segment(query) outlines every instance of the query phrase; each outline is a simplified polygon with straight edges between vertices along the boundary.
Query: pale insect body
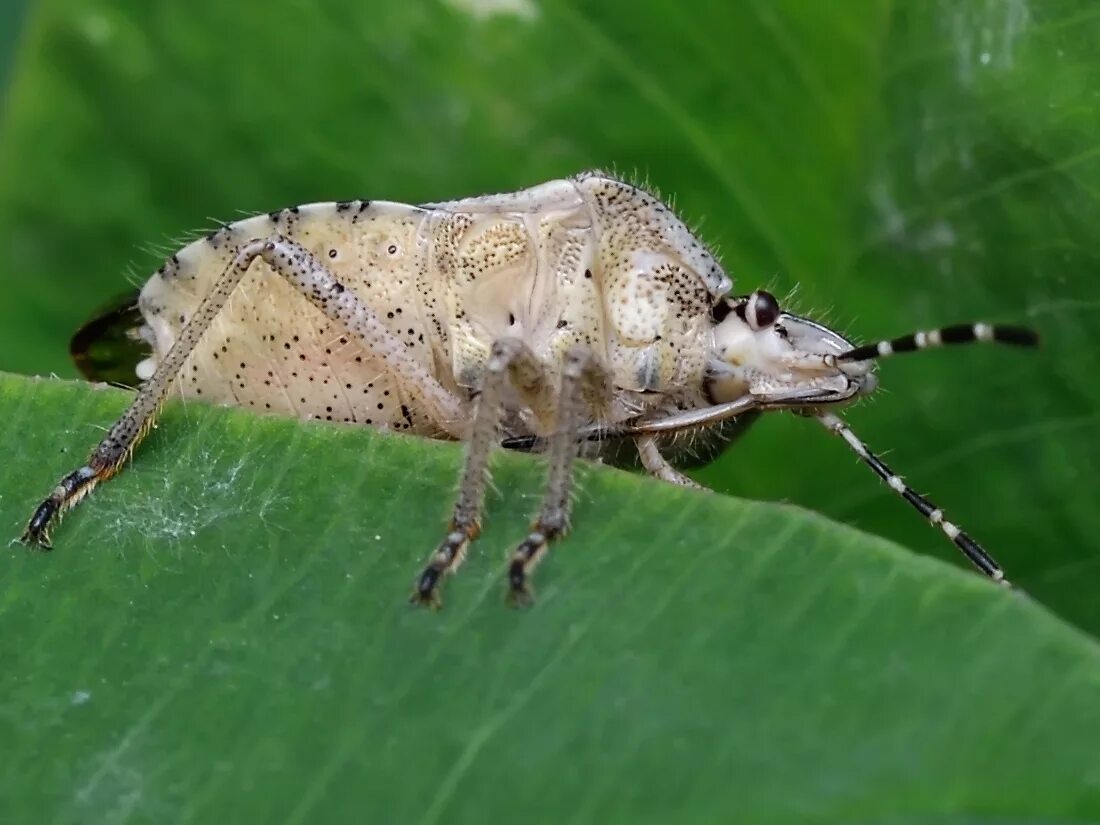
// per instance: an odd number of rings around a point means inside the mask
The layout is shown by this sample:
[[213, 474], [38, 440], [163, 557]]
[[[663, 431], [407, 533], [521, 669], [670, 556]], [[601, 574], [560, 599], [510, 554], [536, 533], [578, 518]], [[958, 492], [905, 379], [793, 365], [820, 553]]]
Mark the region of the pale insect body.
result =
[[[428, 433], [433, 431], [419, 407], [408, 405], [400, 387], [362, 343], [301, 298], [302, 294], [259, 262], [252, 267], [192, 353], [175, 382], [178, 396], [287, 414]], [[370, 294], [372, 304], [413, 356], [430, 362], [432, 350], [417, 302], [411, 299], [411, 268], [403, 265], [415, 243], [416, 223], [408, 208], [390, 209], [385, 203], [362, 208], [357, 204], [316, 204], [247, 219], [228, 226], [178, 252], [143, 288], [138, 304], [146, 323], [140, 334], [153, 344], [153, 354], [138, 366], [139, 378], [149, 380], [242, 241], [279, 232], [301, 243], [323, 261], [348, 288]], [[353, 266], [371, 274], [353, 276]], [[374, 213], [359, 225], [369, 207]]]
[[571, 466], [585, 440], [596, 445], [631, 438], [644, 469], [662, 480], [692, 486], [661, 452], [667, 435], [721, 425], [767, 409], [792, 409], [817, 417], [993, 579], [1005, 578], [988, 554], [877, 459], [827, 407], [842, 406], [876, 387], [871, 359], [901, 351], [978, 339], [1032, 345], [1033, 332], [984, 324], [950, 327], [859, 348], [817, 323], [783, 312], [768, 292], [730, 298], [731, 281], [710, 252], [666, 205], [645, 191], [601, 173], [587, 173], [513, 193], [415, 206], [379, 201], [310, 204], [233, 223], [175, 253], [140, 291], [141, 337], [153, 351], [137, 368], [143, 390], [83, 467], [65, 477], [34, 513], [23, 540], [46, 548], [52, 519], [116, 471], [152, 423], [157, 407], [168, 394], [280, 413], [467, 440], [467, 457], [451, 526], [417, 582], [413, 600], [435, 604], [442, 577], [455, 571], [478, 533], [490, 452], [496, 443], [547, 444], [549, 472], [543, 506], [509, 566], [510, 593], [526, 600], [530, 571], [568, 527]]
[[[545, 367], [553, 384], [565, 353], [573, 345], [589, 346], [606, 366], [620, 396], [610, 421], [622, 420], [671, 394], [694, 406], [702, 384], [710, 323], [707, 312], [731, 284], [710, 254], [664, 205], [644, 192], [612, 179], [594, 175], [546, 184], [517, 194], [482, 197], [417, 207], [379, 201], [313, 204], [238, 221], [179, 251], [143, 288], [139, 303], [155, 352], [140, 367], [140, 377], [148, 379], [243, 241], [279, 234], [302, 245], [363, 301], [447, 391], [464, 398], [478, 386], [493, 342], [509, 336], [523, 341]], [[416, 398], [417, 390], [388, 373], [385, 361], [304, 300], [298, 290], [257, 261], [193, 352], [178, 382], [178, 394], [214, 402], [439, 436], [459, 422], [434, 422]]]

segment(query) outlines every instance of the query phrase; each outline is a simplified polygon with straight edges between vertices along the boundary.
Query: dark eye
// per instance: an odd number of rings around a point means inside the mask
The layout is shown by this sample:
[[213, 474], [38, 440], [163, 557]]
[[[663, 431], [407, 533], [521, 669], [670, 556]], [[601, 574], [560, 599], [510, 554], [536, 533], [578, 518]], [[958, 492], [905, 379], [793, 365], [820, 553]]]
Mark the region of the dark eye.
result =
[[778, 302], [772, 294], [763, 290], [757, 290], [750, 295], [746, 309], [746, 321], [755, 332], [772, 326], [778, 318], [780, 313]]

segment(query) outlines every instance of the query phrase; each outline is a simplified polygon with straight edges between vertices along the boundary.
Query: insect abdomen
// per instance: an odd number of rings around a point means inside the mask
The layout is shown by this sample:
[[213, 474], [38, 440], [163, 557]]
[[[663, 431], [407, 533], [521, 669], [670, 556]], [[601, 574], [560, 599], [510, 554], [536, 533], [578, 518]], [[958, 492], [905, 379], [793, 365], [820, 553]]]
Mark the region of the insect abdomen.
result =
[[[259, 261], [255, 262], [193, 354], [179, 380], [179, 393], [184, 397], [298, 416], [434, 434], [437, 430], [378, 360], [304, 299], [299, 292]], [[242, 242], [279, 234], [301, 243], [367, 304], [420, 361], [432, 369], [434, 361], [431, 331], [425, 323], [416, 286], [417, 234], [426, 213], [414, 207], [383, 202], [353, 201], [307, 205], [251, 218], [227, 226], [177, 252], [144, 287], [138, 303], [155, 340], [153, 363], [143, 366], [144, 378], [165, 354]]]

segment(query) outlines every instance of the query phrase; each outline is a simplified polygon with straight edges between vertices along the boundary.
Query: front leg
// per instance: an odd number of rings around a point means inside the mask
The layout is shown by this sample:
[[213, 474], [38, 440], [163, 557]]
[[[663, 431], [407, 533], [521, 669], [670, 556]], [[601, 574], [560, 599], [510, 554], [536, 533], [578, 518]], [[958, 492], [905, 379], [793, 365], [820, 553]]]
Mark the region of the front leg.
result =
[[635, 436], [635, 442], [642, 465], [649, 474], [663, 481], [680, 486], [700, 490], [707, 489], [671, 465], [667, 459], [660, 453], [656, 436], [650, 435]]

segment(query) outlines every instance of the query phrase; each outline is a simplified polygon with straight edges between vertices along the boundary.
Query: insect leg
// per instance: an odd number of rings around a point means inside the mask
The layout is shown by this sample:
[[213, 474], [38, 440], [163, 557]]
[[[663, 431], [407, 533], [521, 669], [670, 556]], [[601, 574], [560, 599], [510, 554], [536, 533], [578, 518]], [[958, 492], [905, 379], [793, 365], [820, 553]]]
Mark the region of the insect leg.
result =
[[542, 365], [526, 345], [519, 339], [505, 338], [494, 343], [484, 371], [481, 388], [477, 397], [473, 425], [468, 438], [465, 463], [449, 531], [418, 577], [411, 602], [430, 606], [439, 606], [438, 588], [443, 577], [456, 571], [464, 559], [470, 543], [480, 533], [480, 518], [489, 472], [489, 458], [498, 438], [498, 429], [504, 408], [504, 391], [509, 385], [517, 390], [531, 409], [543, 410], [551, 407], [550, 388]]
[[643, 466], [649, 474], [661, 480], [680, 486], [696, 489], [706, 489], [671, 465], [665, 457], [660, 453], [656, 437], [651, 435], [635, 436], [635, 443]]
[[571, 504], [572, 470], [583, 437], [580, 432], [580, 423], [586, 409], [599, 410], [607, 405], [608, 379], [605, 371], [586, 347], [576, 346], [567, 352], [563, 363], [555, 429], [550, 439], [548, 474], [543, 502], [539, 514], [527, 536], [514, 551], [508, 573], [510, 597], [517, 604], [530, 603], [532, 596], [528, 580], [533, 570], [545, 555], [551, 542], [560, 537], [567, 531]]
[[975, 567], [994, 581], [1006, 586], [1010, 585], [1001, 567], [980, 545], [953, 523], [946, 520], [942, 510], [914, 491], [867, 447], [836, 414], [825, 412], [816, 416], [826, 428], [843, 439], [854, 452], [895, 492], [903, 498], [946, 535]]
[[33, 514], [21, 538], [25, 544], [50, 549], [49, 531], [55, 518], [76, 504], [100, 482], [113, 476], [152, 426], [156, 413], [180, 370], [253, 262], [259, 258], [298, 289], [330, 318], [340, 323], [386, 361], [387, 366], [408, 386], [417, 387], [436, 421], [457, 425], [461, 418], [461, 404], [436, 381], [424, 366], [409, 355], [404, 345], [351, 290], [347, 289], [300, 244], [280, 236], [250, 241], [239, 248], [210, 292], [206, 295], [153, 376], [143, 386], [135, 399], [91, 454], [87, 464], [64, 477]]

